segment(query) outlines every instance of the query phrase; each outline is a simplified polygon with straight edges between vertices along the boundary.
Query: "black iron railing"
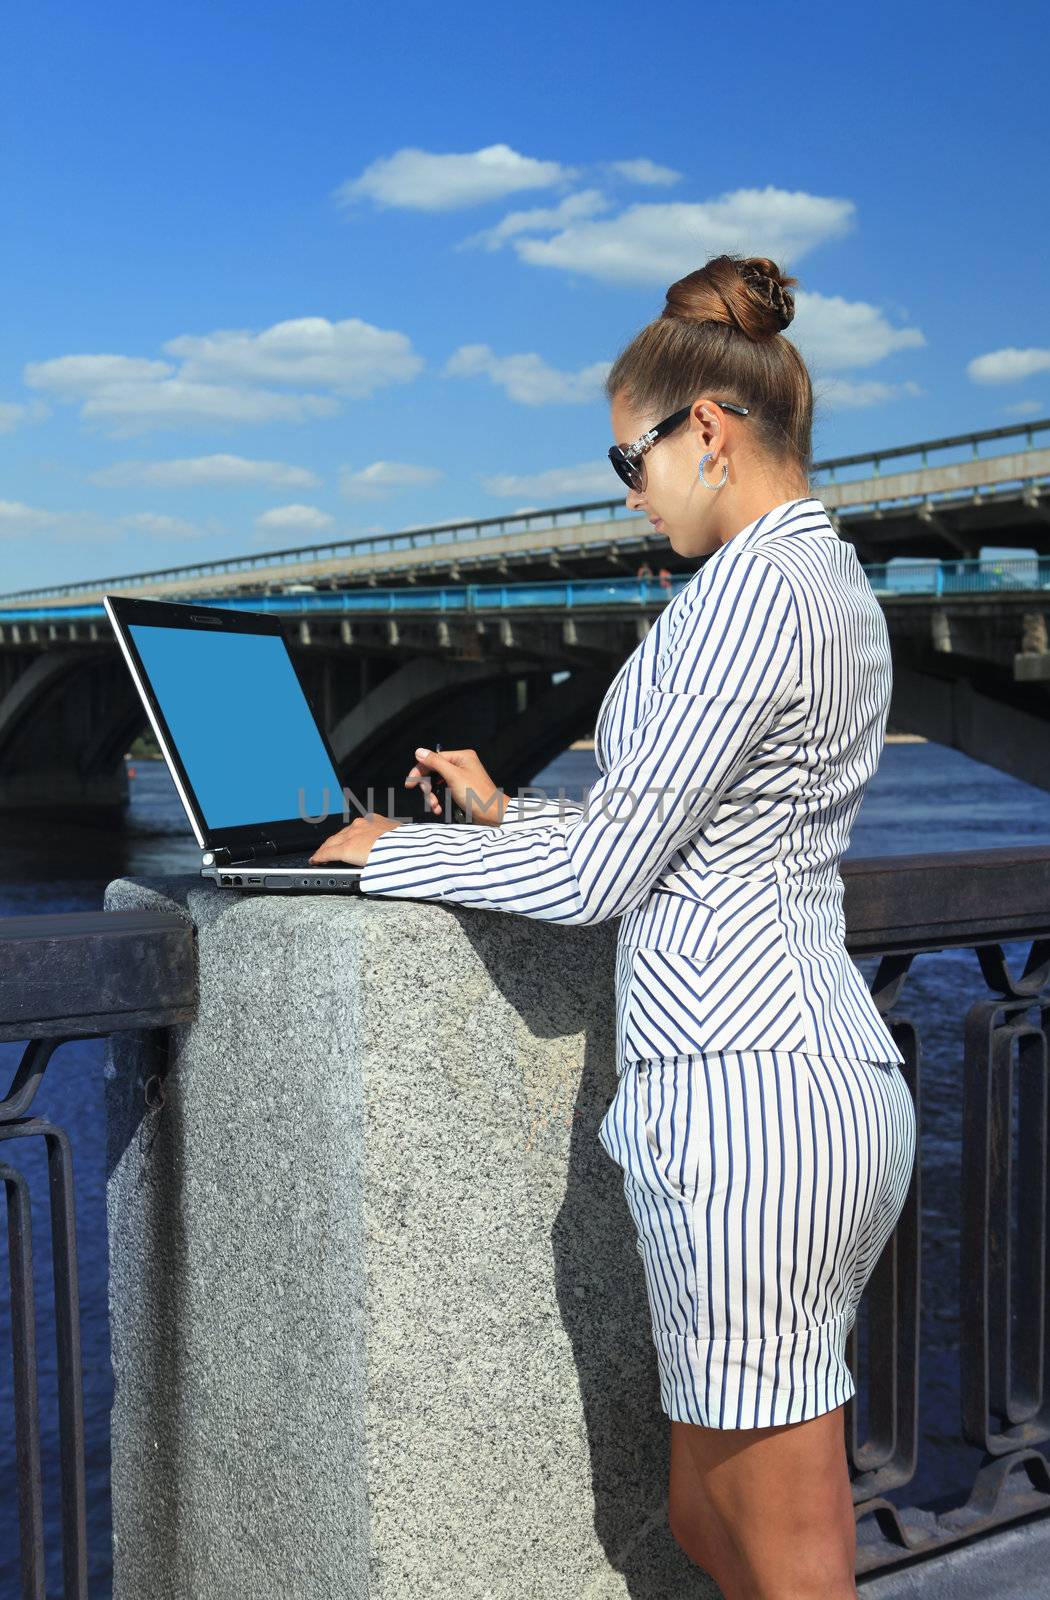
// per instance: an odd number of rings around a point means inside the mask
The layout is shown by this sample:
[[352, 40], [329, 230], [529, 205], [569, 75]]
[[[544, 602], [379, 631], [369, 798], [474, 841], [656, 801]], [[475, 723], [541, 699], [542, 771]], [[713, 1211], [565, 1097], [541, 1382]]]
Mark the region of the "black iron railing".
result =
[[[858, 1575], [926, 1558], [976, 1534], [1050, 1510], [1050, 1430], [1047, 1187], [1050, 1032], [1050, 847], [852, 860], [842, 863], [847, 945], [854, 958], [879, 957], [872, 993], [905, 1057], [904, 1074], [921, 1115], [922, 1047], [918, 1025], [898, 1010], [916, 955], [953, 948], [975, 950], [988, 992], [974, 999], [961, 1027], [962, 1185], [959, 1197], [961, 1386], [959, 1438], [982, 1452], [980, 1464], [967, 1496], [951, 1507], [900, 1506], [887, 1497], [913, 1480], [919, 1463], [921, 1164], [917, 1159], [904, 1211], [870, 1279], [848, 1349], [849, 1364], [868, 1401], [863, 1437], [855, 1397], [847, 1402], [846, 1435], [858, 1529]], [[84, 1450], [72, 1163], [68, 1139], [59, 1127], [27, 1114], [51, 1055], [66, 1040], [103, 1037], [127, 1029], [154, 1030], [158, 1073], [163, 1076], [170, 1026], [191, 1020], [197, 1007], [194, 929], [180, 917], [133, 910], [0, 919], [0, 1041], [28, 1041], [0, 1113], [0, 1139], [41, 1137], [47, 1145], [58, 1345], [63, 1558], [66, 1600], [87, 1600]], [[0, 1162], [7, 1202], [11, 1287], [23, 1600], [45, 1600], [40, 1437], [29, 1193], [18, 1170]], [[1018, 940], [1031, 944], [1021, 973], [1010, 972], [1001, 946]], [[859, 1371], [861, 1318], [867, 1331], [864, 1372]]]
[[[74, 1039], [97, 1038], [130, 1029], [157, 1029], [162, 1054], [170, 1025], [191, 1020], [196, 1010], [197, 974], [194, 929], [176, 915], [139, 911], [48, 914], [0, 919], [0, 1042], [26, 1041], [26, 1046], [0, 1111], [0, 1140], [43, 1139], [47, 1153], [57, 1360], [64, 1600], [89, 1600], [81, 1346], [72, 1153], [66, 1133], [50, 1121], [28, 1114], [51, 1057], [60, 1045]], [[22, 1600], [46, 1600], [42, 1467], [30, 1192], [20, 1169], [0, 1159], [7, 1208]]]
[[[860, 1438], [854, 1398], [847, 1402], [846, 1424], [858, 1531], [858, 1573], [889, 1567], [1050, 1508], [1050, 1468], [1044, 1448], [1050, 1437], [1050, 1345], [1047, 1317], [1047, 1233], [1048, 1059], [1050, 1055], [1050, 848], [1040, 847], [900, 856], [842, 862], [848, 947], [853, 957], [881, 956], [872, 992], [906, 1060], [903, 1070], [921, 1117], [922, 1042], [917, 1024], [897, 1010], [916, 954], [954, 948], [974, 950], [988, 991], [970, 1004], [960, 1034], [962, 1113], [959, 1330], [962, 1440], [983, 1453], [967, 1498], [949, 1508], [900, 1507], [886, 1497], [912, 1480], [919, 1462], [921, 1164], [917, 1159], [905, 1208], [866, 1288], [868, 1429]], [[1001, 944], [1031, 940], [1021, 973], [1009, 971]], [[851, 1334], [847, 1358], [857, 1380], [860, 1322]]]

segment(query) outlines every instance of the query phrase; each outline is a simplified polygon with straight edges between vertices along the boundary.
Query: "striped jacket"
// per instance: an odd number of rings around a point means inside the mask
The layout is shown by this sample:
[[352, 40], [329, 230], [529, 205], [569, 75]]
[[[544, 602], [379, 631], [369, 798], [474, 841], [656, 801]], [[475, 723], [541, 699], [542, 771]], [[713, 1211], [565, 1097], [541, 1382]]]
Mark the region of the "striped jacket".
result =
[[511, 800], [501, 826], [415, 822], [386, 831], [373, 843], [359, 882], [363, 893], [446, 900], [571, 925], [619, 918], [616, 954], [616, 1063], [700, 1050], [779, 1048], [904, 1063], [844, 942], [843, 885], [837, 866], [882, 749], [893, 679], [887, 625], [852, 545], [838, 537], [819, 498], [786, 501], [746, 526], [710, 555], [666, 607], [612, 680], [596, 719], [595, 754], [601, 775], [580, 806], [557, 796], [537, 805], [521, 796]]

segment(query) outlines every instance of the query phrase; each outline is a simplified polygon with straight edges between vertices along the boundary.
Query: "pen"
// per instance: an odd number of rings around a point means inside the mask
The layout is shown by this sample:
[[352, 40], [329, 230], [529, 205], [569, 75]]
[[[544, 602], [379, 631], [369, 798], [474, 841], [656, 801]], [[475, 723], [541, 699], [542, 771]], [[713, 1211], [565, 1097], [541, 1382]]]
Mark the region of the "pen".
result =
[[[444, 786], [445, 782], [444, 778], [439, 774], [433, 774], [431, 780], [431, 789], [436, 792], [438, 785]], [[441, 810], [432, 820], [443, 821], [447, 820], [444, 805]], [[436, 741], [433, 748], [436, 753], [440, 752], [442, 748], [441, 741]], [[439, 796], [443, 801], [444, 795]]]
[[[444, 822], [453, 820], [457, 815], [460, 819], [465, 820], [465, 814], [453, 799], [450, 818], [449, 809], [443, 805], [440, 814], [434, 819]], [[432, 788], [441, 785], [447, 788], [446, 781], [442, 776], [435, 774], [432, 778]], [[442, 748], [440, 741], [436, 741], [433, 748], [436, 753], [441, 752]]]

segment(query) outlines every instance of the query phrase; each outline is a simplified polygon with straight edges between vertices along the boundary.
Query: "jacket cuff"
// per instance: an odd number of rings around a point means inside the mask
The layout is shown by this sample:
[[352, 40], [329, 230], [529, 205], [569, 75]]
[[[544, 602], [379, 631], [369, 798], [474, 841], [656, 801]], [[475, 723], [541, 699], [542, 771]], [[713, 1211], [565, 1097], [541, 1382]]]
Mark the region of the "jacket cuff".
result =
[[[415, 862], [422, 866], [425, 860], [433, 857], [438, 886], [443, 875], [440, 861], [447, 863], [450, 855], [466, 856], [476, 848], [478, 833], [486, 830], [484, 825], [421, 821], [400, 824], [379, 834], [372, 844], [358, 883], [360, 891], [403, 895], [419, 898], [419, 891], [398, 886], [398, 870]], [[428, 898], [440, 898], [440, 886], [429, 889]]]

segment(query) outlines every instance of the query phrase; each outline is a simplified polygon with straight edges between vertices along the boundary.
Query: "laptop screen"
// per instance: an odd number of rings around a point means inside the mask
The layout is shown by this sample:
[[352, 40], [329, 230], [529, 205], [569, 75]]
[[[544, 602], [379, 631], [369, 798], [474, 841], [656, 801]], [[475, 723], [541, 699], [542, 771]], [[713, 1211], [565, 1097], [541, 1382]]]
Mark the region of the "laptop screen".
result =
[[129, 623], [128, 628], [208, 826], [214, 830], [302, 817], [320, 818], [325, 811], [334, 824], [342, 819], [341, 781], [328, 756], [284, 642], [280, 636]]

